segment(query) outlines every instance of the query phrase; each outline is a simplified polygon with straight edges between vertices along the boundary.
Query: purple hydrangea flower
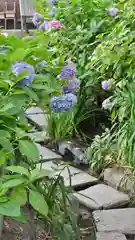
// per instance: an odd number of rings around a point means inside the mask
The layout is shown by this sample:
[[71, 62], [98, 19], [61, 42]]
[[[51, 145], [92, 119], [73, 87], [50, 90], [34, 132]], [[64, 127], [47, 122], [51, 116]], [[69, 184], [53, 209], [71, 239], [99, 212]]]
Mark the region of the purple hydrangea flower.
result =
[[38, 68], [43, 67], [47, 65], [47, 62], [44, 60], [42, 61], [37, 64], [36, 64], [35, 68], [37, 69]]
[[13, 64], [12, 69], [13, 73], [17, 76], [27, 70], [28, 70], [28, 74], [27, 72], [26, 75], [23, 80], [18, 84], [21, 86], [27, 86], [31, 85], [31, 84], [34, 79], [34, 75], [35, 71], [34, 72], [34, 67], [27, 63], [22, 61], [18, 61], [20, 62], [15, 62], [17, 63]]
[[109, 80], [102, 81], [102, 83], [101, 84], [103, 89], [106, 90], [111, 89], [112, 85], [113, 85], [114, 81], [113, 79], [109, 79]]
[[107, 90], [109, 86], [108, 83], [108, 81], [106, 79], [104, 82], [103, 80], [101, 84], [102, 88], [102, 89]]
[[113, 17], [116, 17], [118, 14], [118, 8], [112, 7], [108, 9], [108, 14]]
[[40, 21], [43, 17], [41, 14], [37, 13], [35, 13], [33, 17], [32, 21], [34, 25], [34, 26], [38, 27], [38, 26], [40, 22]]
[[49, 13], [49, 15], [55, 16], [56, 14], [55, 15], [56, 9], [56, 7], [54, 5], [52, 9]]
[[49, 28], [49, 22], [48, 21], [44, 21], [39, 27], [39, 29], [45, 31], [43, 30], [48, 30]]
[[80, 81], [79, 80], [75, 78], [76, 79], [74, 79], [70, 81], [69, 82], [68, 84], [63, 87], [64, 93], [71, 93], [75, 94], [80, 87]]
[[69, 79], [73, 79], [74, 76], [75, 78], [75, 71], [72, 69], [67, 67], [63, 67], [62, 71], [58, 76], [59, 79], [64, 80]]
[[52, 97], [50, 101], [50, 107], [56, 112], [62, 112], [70, 110], [77, 102], [77, 98], [74, 94], [70, 93], [68, 93], [63, 95]]
[[50, 5], [54, 5], [56, 1], [57, 0], [49, 0]]

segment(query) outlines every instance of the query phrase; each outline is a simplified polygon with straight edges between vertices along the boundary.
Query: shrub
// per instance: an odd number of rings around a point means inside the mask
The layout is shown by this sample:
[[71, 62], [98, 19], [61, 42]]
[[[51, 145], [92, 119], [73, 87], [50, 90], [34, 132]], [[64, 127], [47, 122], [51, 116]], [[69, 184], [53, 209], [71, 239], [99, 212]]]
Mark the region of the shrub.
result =
[[[36, 164], [40, 161], [40, 156], [36, 145], [28, 136], [27, 131], [31, 128], [27, 123], [25, 111], [32, 106], [37, 106], [41, 107], [47, 111], [53, 111], [53, 109], [57, 112], [58, 109], [68, 110], [76, 104], [77, 100], [76, 96], [72, 94], [72, 104], [69, 104], [68, 108], [62, 108], [61, 101], [57, 109], [50, 104], [51, 100], [56, 96], [57, 98], [62, 95], [64, 99], [63, 104], [68, 104], [70, 99], [64, 98], [63, 85], [64, 87], [65, 82], [63, 83], [56, 77], [60, 70], [60, 57], [55, 60], [53, 54], [53, 50], [49, 45], [51, 41], [51, 38], [48, 34], [37, 31], [33, 37], [17, 38], [13, 36], [9, 36], [7, 37], [0, 35], [0, 178], [0, 214], [24, 221], [23, 206], [27, 204], [31, 206], [30, 211], [34, 219], [35, 212], [33, 215], [32, 207], [37, 212], [46, 218], [47, 218], [49, 211], [52, 215], [52, 219], [55, 215], [52, 208], [50, 212], [48, 200], [36, 183], [41, 181], [43, 178], [46, 182], [51, 180], [50, 171], [42, 169], [37, 169]], [[56, 185], [57, 179], [53, 179], [52, 188]], [[66, 190], [64, 184], [60, 183], [63, 188], [63, 195]], [[65, 201], [62, 197], [58, 201]], [[35, 239], [34, 230], [32, 239]], [[65, 207], [66, 212], [66, 204], [62, 209]]]

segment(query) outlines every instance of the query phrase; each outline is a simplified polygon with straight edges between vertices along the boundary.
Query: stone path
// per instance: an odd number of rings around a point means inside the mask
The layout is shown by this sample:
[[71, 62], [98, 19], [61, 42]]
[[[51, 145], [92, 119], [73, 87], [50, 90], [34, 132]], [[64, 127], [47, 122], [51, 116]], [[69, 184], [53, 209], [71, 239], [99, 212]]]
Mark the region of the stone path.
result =
[[100, 210], [93, 212], [93, 216], [95, 221], [96, 226], [98, 231], [105, 232], [117, 232], [122, 233], [126, 235], [135, 235], [135, 208], [126, 208], [124, 209], [118, 209], [104, 210]]
[[46, 125], [47, 125], [47, 121], [45, 115], [40, 108], [36, 107], [31, 107], [33, 108], [29, 108], [26, 112], [27, 118], [33, 122], [33, 124], [34, 124], [40, 129], [45, 129]]
[[94, 210], [97, 209], [108, 209], [122, 206], [128, 202], [129, 202], [130, 199], [127, 194], [122, 193], [116, 190], [109, 186], [102, 184], [98, 184], [98, 185], [88, 188], [75, 194], [75, 195], [81, 203], [88, 207], [89, 208]]
[[96, 239], [99, 240], [127, 240], [127, 239], [124, 234], [112, 232], [111, 233], [97, 232], [96, 235]]
[[[65, 185], [68, 187], [72, 186], [75, 191], [72, 196], [74, 195], [79, 202], [89, 209], [90, 212], [92, 212], [93, 218], [97, 232], [96, 235], [96, 240], [126, 240], [127, 235], [131, 236], [135, 236], [135, 208], [124, 208], [130, 201], [130, 197], [126, 194], [119, 191], [114, 188], [115, 183], [113, 187], [103, 184], [99, 183], [98, 179], [79, 169], [72, 166], [65, 166], [62, 155], [64, 155], [66, 149], [70, 150], [73, 149], [73, 154], [75, 157], [75, 159], [81, 159], [85, 161], [85, 157], [84, 153], [80, 151], [78, 147], [73, 148], [70, 142], [66, 142], [59, 145], [59, 149], [60, 155], [53, 151], [40, 144], [41, 141], [44, 142], [44, 137], [42, 130], [46, 128], [46, 121], [45, 116], [39, 108], [30, 108], [26, 113], [27, 116], [35, 126], [42, 131], [36, 133], [32, 136], [33, 133], [30, 132], [32, 139], [36, 139], [38, 148], [41, 156], [40, 164], [37, 164], [37, 168], [42, 168], [52, 170], [52, 177], [62, 176], [64, 180]], [[109, 180], [109, 173], [108, 178]]]

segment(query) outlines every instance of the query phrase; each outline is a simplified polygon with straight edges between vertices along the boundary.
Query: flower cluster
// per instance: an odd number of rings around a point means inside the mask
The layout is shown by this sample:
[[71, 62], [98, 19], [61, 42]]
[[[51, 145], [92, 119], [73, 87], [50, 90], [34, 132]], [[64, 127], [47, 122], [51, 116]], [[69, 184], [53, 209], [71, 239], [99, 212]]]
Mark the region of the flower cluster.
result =
[[102, 103], [102, 108], [105, 110], [111, 110], [112, 108], [112, 103], [110, 99], [111, 98], [109, 98], [105, 99]]
[[53, 21], [44, 21], [39, 27], [40, 30], [50, 30], [64, 28], [64, 26], [60, 21], [56, 20], [51, 20]]
[[108, 9], [108, 14], [113, 17], [116, 17], [118, 14], [118, 8], [112, 7]]
[[52, 97], [50, 103], [50, 107], [56, 112], [61, 112], [70, 110], [77, 102], [77, 98], [74, 94], [70, 93], [68, 93], [63, 95]]
[[75, 78], [75, 79], [70, 80], [67, 85], [66, 84], [63, 88], [64, 93], [74, 93], [75, 94], [80, 87], [80, 81], [79, 80]]
[[58, 76], [60, 80], [67, 80], [67, 84], [63, 86], [63, 90], [64, 94], [56, 97], [52, 97], [50, 103], [50, 107], [56, 112], [68, 111], [69, 110], [77, 103], [77, 99], [76, 95], [75, 95], [80, 86], [80, 81], [76, 78], [75, 73], [76, 75], [76, 68], [74, 63], [67, 61], [64, 66], [61, 73]]
[[54, 18], [56, 16], [55, 11], [56, 13], [56, 8], [57, 7], [53, 6], [51, 12], [50, 10], [49, 15], [53, 16]]
[[27, 70], [29, 72], [27, 72], [25, 77], [24, 78], [19, 84], [21, 86], [27, 86], [31, 85], [32, 81], [33, 83], [34, 78], [35, 70], [34, 72], [34, 67], [27, 63], [22, 61], [20, 61], [16, 62], [16, 63], [12, 65], [12, 72], [17, 76]]
[[80, 86], [80, 82], [76, 77], [76, 68], [75, 64], [70, 61], [67, 61], [65, 64], [65, 65], [62, 69], [61, 73], [57, 76], [60, 80], [67, 80], [67, 83], [63, 88], [64, 93], [76, 93]]
[[40, 23], [40, 22], [43, 18], [43, 16], [41, 14], [37, 13], [35, 13], [33, 17], [32, 21], [35, 27], [38, 27]]
[[109, 80], [102, 81], [102, 84], [101, 82], [102, 89], [107, 90], [111, 89], [112, 85], [113, 85], [114, 81], [113, 79], [109, 79]]

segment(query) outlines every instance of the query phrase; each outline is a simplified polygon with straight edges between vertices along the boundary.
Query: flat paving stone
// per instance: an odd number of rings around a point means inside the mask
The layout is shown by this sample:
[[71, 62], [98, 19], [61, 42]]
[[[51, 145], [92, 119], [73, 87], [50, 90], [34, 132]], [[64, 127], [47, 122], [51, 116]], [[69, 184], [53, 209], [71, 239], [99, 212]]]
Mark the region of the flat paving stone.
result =
[[36, 107], [32, 107], [26, 110], [26, 115], [40, 114], [44, 113], [43, 112], [40, 108]]
[[96, 240], [127, 240], [126, 236], [124, 234], [113, 232], [106, 233], [102, 232], [97, 232], [96, 235]]
[[44, 129], [47, 127], [47, 123], [46, 114], [44, 113], [43, 112], [40, 108], [36, 107], [34, 108], [29, 108], [26, 112], [27, 118], [31, 120], [34, 124], [38, 126], [39, 128]]
[[119, 207], [125, 205], [130, 199], [128, 195], [124, 193], [118, 191], [109, 186], [103, 184], [100, 184], [93, 186], [77, 193], [75, 193], [75, 195], [82, 204], [91, 209], [95, 209], [93, 210], [100, 209], [107, 209], [115, 207]]
[[45, 161], [58, 160], [62, 159], [62, 157], [63, 156], [59, 155], [51, 150], [45, 147], [40, 145], [41, 144], [37, 144], [38, 149], [40, 153], [41, 159], [41, 161]]
[[33, 140], [36, 142], [43, 142], [48, 140], [49, 139], [46, 135], [46, 132], [30, 132], [32, 133], [28, 133], [28, 136]]
[[135, 208], [124, 208], [126, 209], [121, 209], [103, 210], [98, 210], [93, 212], [93, 216], [96, 226], [98, 232], [117, 232], [122, 233], [126, 235], [135, 235]]
[[75, 188], [75, 187], [87, 185], [87, 184], [90, 185], [96, 184], [98, 181], [98, 179], [94, 177], [93, 177], [88, 174], [84, 172], [79, 169], [75, 168], [76, 167], [62, 165], [63, 162], [61, 162], [61, 165], [57, 165], [57, 164], [51, 161], [49, 162], [45, 162], [41, 164], [37, 164], [37, 166], [39, 169], [42, 165], [42, 168], [55, 171], [54, 175], [56, 176], [58, 175], [62, 176], [64, 180], [65, 186], [70, 186], [70, 185]]

